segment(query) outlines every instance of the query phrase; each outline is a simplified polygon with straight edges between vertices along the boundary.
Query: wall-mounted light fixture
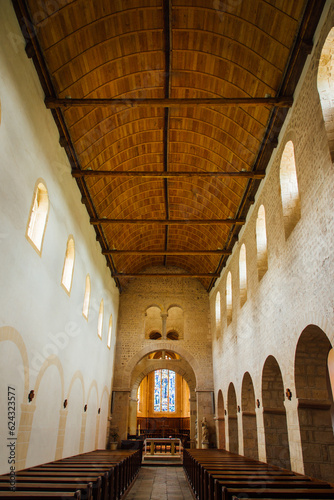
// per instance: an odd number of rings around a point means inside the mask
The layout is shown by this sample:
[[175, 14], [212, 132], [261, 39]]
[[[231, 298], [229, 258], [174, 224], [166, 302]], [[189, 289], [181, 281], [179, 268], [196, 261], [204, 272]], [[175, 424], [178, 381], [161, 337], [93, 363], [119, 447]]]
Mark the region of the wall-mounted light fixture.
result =
[[68, 404], [68, 400], [66, 398], [63, 403], [64, 410], [65, 408], [66, 410], [66, 408]]
[[35, 393], [34, 395], [34, 390], [31, 390], [29, 393], [28, 397], [28, 401], [30, 402], [34, 399]]
[[238, 413], [240, 413], [240, 406], [238, 404], [237, 409]]
[[98, 408], [98, 414], [102, 413], [101, 412], [101, 408]]
[[286, 396], [288, 400], [291, 400], [292, 398], [292, 393], [290, 389], [288, 387], [286, 390]]
[[256, 401], [257, 408], [260, 408], [260, 401], [258, 398]]
[[88, 411], [87, 410], [87, 404], [85, 404], [84, 408], [84, 412]]

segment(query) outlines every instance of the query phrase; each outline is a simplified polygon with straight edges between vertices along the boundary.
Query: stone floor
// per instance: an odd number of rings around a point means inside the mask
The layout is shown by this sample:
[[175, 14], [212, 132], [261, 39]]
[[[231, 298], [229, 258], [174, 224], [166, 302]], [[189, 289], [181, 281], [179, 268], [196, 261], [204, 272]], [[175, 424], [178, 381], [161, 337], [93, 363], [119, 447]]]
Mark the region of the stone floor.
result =
[[184, 471], [182, 467], [165, 467], [161, 466], [155, 467], [148, 467], [142, 466], [137, 477], [134, 484], [126, 497], [126, 500], [194, 500], [186, 478]]

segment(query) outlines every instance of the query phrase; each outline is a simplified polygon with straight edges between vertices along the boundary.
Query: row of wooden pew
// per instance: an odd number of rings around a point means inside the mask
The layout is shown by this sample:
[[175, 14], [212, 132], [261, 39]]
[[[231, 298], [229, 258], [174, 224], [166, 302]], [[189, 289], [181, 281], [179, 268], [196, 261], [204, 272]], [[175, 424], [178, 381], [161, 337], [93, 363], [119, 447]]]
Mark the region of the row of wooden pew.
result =
[[15, 491], [10, 491], [10, 475], [0, 476], [0, 498], [14, 498], [25, 499], [30, 498], [59, 499], [74, 498], [80, 500], [118, 500], [122, 497], [134, 480], [139, 470], [141, 463], [141, 450], [119, 450], [115, 451], [103, 450], [98, 450], [56, 461], [16, 472], [15, 481]]
[[211, 450], [185, 449], [183, 455], [183, 465], [190, 485], [196, 498], [200, 500], [233, 500], [244, 498], [251, 500], [260, 498], [268, 500], [277, 499], [291, 500], [296, 499], [334, 499], [334, 485], [264, 463], [222, 450]]

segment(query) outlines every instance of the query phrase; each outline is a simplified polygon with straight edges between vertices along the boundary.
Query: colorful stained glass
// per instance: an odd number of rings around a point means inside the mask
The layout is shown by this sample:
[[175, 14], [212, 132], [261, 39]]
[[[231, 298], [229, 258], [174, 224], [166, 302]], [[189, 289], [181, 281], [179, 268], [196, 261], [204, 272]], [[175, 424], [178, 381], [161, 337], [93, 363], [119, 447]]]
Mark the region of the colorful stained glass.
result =
[[159, 412], [175, 412], [175, 372], [164, 369], [162, 370], [156, 370], [154, 377], [155, 382], [154, 391], [154, 411]]

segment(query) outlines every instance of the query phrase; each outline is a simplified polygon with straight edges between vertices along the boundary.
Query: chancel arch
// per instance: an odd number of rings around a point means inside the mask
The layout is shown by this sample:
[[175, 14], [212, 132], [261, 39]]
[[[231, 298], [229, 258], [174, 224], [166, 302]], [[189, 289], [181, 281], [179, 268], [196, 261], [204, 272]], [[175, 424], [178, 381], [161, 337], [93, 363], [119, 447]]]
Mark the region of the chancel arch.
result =
[[334, 482], [334, 457], [333, 416], [334, 412], [333, 397], [328, 366], [328, 359], [332, 346], [325, 332], [316, 325], [308, 325], [300, 336], [297, 344], [295, 362], [295, 373], [296, 395], [298, 399], [298, 412], [302, 446], [303, 458], [305, 474], [329, 481]]
[[287, 425], [286, 412], [284, 404], [284, 388], [281, 370], [276, 359], [270, 355], [265, 362], [262, 374], [262, 390], [263, 412], [265, 434], [266, 456], [266, 461], [270, 464], [289, 469], [291, 468]]

